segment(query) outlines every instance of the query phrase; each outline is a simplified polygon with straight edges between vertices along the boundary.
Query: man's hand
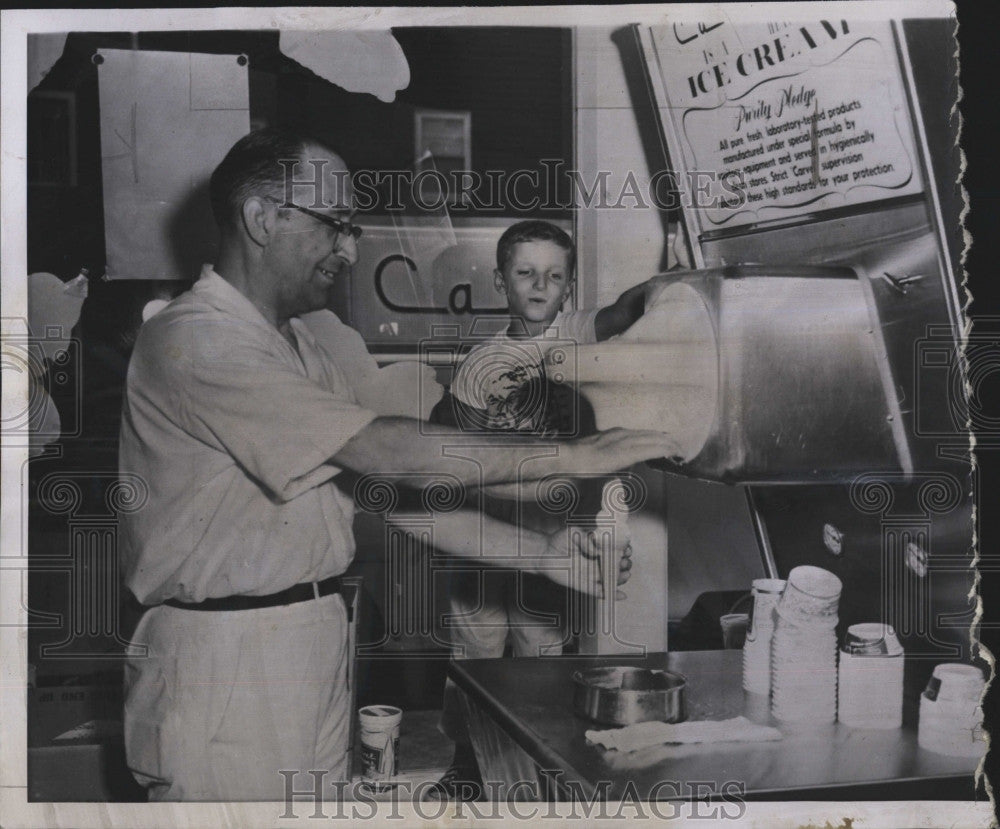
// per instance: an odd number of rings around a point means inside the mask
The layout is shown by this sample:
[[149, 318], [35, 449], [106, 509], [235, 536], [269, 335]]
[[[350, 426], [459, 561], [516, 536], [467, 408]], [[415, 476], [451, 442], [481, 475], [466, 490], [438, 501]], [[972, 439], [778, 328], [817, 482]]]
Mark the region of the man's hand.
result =
[[[439, 552], [469, 559], [481, 567], [516, 569], [544, 576], [553, 582], [599, 598], [605, 598], [605, 573], [615, 573], [614, 582], [618, 585], [624, 584], [631, 575], [631, 546], [626, 532], [609, 532], [607, 527], [596, 532], [564, 527], [548, 534], [522, 529], [469, 509], [460, 509], [452, 512], [434, 514], [434, 545]], [[395, 511], [386, 517], [389, 523], [413, 533], [412, 515], [401, 511]], [[619, 590], [616, 598], [626, 598]], [[426, 512], [417, 514], [426, 520]]]
[[524, 464], [525, 478], [542, 477], [553, 472], [569, 475], [580, 474], [607, 474], [622, 470], [646, 460], [681, 456], [680, 445], [669, 435], [660, 431], [614, 428], [590, 436], [559, 444], [557, 458], [536, 459]]
[[492, 484], [481, 487], [482, 491], [493, 497], [504, 500], [530, 501], [536, 497], [535, 481], [554, 475], [566, 477], [600, 475], [620, 471], [644, 460], [682, 457], [679, 444], [670, 436], [660, 431], [614, 428], [587, 437], [555, 444], [558, 454], [554, 457], [536, 457], [523, 462], [519, 469], [520, 482]]
[[[632, 560], [632, 549], [631, 542], [627, 535], [615, 533], [613, 544], [607, 544], [609, 537], [606, 531], [599, 534], [592, 532], [587, 534], [587, 549], [584, 554], [599, 565], [602, 574], [609, 573], [617, 573], [616, 585], [620, 586], [626, 583], [631, 576]], [[616, 599], [624, 599], [628, 596], [624, 591], [616, 589]], [[602, 576], [602, 584], [606, 581]]]
[[599, 310], [595, 318], [595, 337], [597, 342], [601, 342], [622, 333], [634, 324], [642, 315], [646, 307], [645, 300], [647, 291], [645, 282], [625, 290], [614, 303]]
[[[616, 537], [613, 545], [607, 543], [608, 535], [591, 531], [584, 533], [560, 529], [547, 536], [546, 558], [522, 563], [522, 569], [541, 575], [560, 585], [600, 598], [605, 598], [606, 592], [604, 573], [615, 572], [615, 585], [622, 585], [630, 578], [632, 565], [630, 540]], [[627, 595], [622, 591], [616, 589], [616, 598], [624, 599]]]

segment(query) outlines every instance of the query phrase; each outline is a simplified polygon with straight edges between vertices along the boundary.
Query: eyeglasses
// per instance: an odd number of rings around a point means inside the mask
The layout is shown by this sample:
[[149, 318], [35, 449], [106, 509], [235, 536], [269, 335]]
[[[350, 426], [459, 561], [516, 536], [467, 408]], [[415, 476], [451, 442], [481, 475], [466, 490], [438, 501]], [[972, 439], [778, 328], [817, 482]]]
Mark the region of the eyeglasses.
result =
[[294, 209], [332, 228], [343, 235], [350, 235], [356, 240], [360, 239], [363, 233], [362, 227], [356, 224], [331, 217], [293, 203], [283, 202], [269, 196], [263, 196], [264, 199], [281, 207]]

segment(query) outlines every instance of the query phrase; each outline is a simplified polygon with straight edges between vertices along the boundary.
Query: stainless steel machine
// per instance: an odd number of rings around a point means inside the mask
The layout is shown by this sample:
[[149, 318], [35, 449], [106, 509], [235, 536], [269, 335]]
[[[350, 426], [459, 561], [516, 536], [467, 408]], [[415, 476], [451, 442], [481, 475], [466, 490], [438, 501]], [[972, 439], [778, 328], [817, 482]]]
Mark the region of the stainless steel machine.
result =
[[844, 582], [840, 625], [876, 620], [894, 625], [908, 653], [927, 655], [927, 674], [935, 661], [969, 659], [974, 495], [960, 342], [962, 333], [957, 149], [948, 85], [931, 80], [956, 76], [948, 20], [804, 21], [736, 25], [721, 14], [717, 22], [624, 28], [616, 33], [651, 172], [670, 170], [676, 208], [668, 215], [686, 237], [692, 271], [665, 275], [668, 290], [695, 292], [719, 362], [707, 383], [717, 389], [714, 399], [702, 399], [698, 420], [705, 425], [682, 460], [666, 459], [663, 466], [681, 474], [738, 484], [744, 490], [766, 575], [783, 578], [797, 564], [814, 564], [836, 573]]
[[696, 271], [682, 271], [660, 276], [645, 316], [617, 341], [578, 347], [564, 365], [553, 365], [559, 354], [549, 356], [550, 369], [578, 385], [594, 407], [598, 427], [662, 428], [677, 438], [681, 454], [660, 464], [669, 471], [710, 480], [765, 483], [843, 480], [865, 471], [912, 473], [912, 458], [881, 326], [868, 280], [846, 267], [736, 265]]

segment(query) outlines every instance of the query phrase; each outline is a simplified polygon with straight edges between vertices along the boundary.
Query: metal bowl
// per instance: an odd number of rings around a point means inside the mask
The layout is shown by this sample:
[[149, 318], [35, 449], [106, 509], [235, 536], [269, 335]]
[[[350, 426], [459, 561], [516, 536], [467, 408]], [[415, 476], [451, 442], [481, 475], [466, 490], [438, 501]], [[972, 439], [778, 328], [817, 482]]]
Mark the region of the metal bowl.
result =
[[577, 714], [601, 724], [619, 726], [650, 721], [678, 722], [685, 718], [684, 691], [687, 679], [679, 674], [663, 670], [624, 666], [611, 666], [574, 672], [574, 709]]

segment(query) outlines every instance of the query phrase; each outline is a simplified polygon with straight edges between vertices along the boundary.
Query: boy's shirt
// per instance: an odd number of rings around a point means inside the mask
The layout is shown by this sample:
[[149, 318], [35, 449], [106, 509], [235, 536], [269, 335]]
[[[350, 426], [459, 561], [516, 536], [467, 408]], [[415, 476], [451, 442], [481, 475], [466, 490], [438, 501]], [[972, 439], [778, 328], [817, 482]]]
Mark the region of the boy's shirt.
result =
[[450, 393], [462, 404], [486, 412], [490, 429], [533, 429], [533, 424], [525, 420], [531, 402], [522, 400], [525, 388], [537, 388], [537, 381], [543, 377], [543, 360], [552, 347], [565, 347], [568, 341], [574, 344], [596, 343], [595, 322], [598, 309], [572, 312], [559, 312], [549, 327], [540, 336], [519, 339], [508, 337], [507, 327], [470, 351], [455, 374]]

